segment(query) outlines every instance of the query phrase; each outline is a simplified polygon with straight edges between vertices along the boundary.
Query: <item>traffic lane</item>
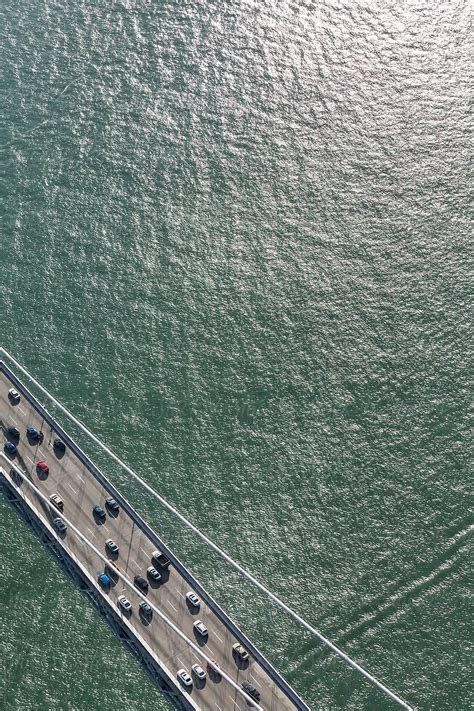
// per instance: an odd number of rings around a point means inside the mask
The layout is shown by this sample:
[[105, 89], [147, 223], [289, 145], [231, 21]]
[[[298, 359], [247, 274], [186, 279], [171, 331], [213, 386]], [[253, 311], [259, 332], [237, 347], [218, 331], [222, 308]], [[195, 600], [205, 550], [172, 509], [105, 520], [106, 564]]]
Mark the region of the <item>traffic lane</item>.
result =
[[[44, 452], [44, 445], [33, 447], [22, 447], [21, 453], [29, 463], [28, 469], [33, 473], [36, 462], [40, 459], [45, 460], [54, 472], [58, 467], [73, 478], [83, 476], [86, 472], [90, 477], [88, 483], [95, 489], [96, 494], [89, 493], [87, 487], [83, 487], [82, 493], [89, 501], [91, 511], [94, 504], [93, 498], [102, 496], [104, 500], [108, 493], [74, 455], [67, 465], [56, 458], [54, 452]], [[178, 574], [176, 570], [172, 569], [168, 586], [166, 590], [168, 594], [165, 598], [171, 608], [166, 614], [170, 617], [175, 617], [177, 622], [188, 612], [184, 595], [173, 585], [179, 582], [181, 587], [187, 586], [186, 581]], [[16, 418], [10, 412], [7, 417], [18, 428], [24, 427], [26, 433], [26, 426], [33, 426], [44, 433], [45, 424], [43, 419], [28, 402], [28, 409], [16, 407]], [[214, 657], [229, 674], [230, 672], [226, 657], [226, 648], [230, 646], [221, 637], [219, 640], [219, 631], [215, 629], [212, 636], [216, 636], [219, 643], [214, 645], [216, 650], [208, 646], [209, 655]], [[77, 492], [71, 485], [72, 491], [67, 493], [63, 489], [70, 481], [63, 482], [59, 477], [56, 482], [53, 476], [47, 489], [49, 493], [59, 493], [63, 499], [71, 499], [71, 504], [78, 505]], [[139, 555], [135, 561], [131, 556], [128, 561], [135, 574], [141, 574], [151, 562], [151, 553], [140, 548], [145, 557], [142, 562]], [[214, 625], [217, 619], [212, 611], [206, 605], [201, 602], [201, 611], [200, 617], [211, 633], [212, 627], [211, 621]], [[130, 526], [119, 527], [116, 535], [124, 540], [126, 545], [130, 545], [130, 534], [133, 530], [133, 521], [126, 516], [122, 517]], [[249, 675], [250, 680], [257, 688], [262, 687], [261, 675], [268, 681], [265, 671], [255, 664], [254, 675]], [[99, 528], [103, 529], [101, 533], [107, 533], [107, 526], [97, 527], [89, 527], [89, 531], [93, 533], [95, 543], [102, 543], [105, 551], [105, 538], [96, 534]], [[52, 441], [55, 431], [48, 426], [45, 439], [49, 445]], [[192, 638], [193, 632], [193, 621], [183, 624], [188, 635]], [[223, 637], [232, 637], [230, 632], [221, 622], [220, 633]], [[154, 544], [145, 537], [146, 543], [154, 550]], [[84, 511], [82, 505], [79, 509], [80, 516]], [[157, 600], [153, 603], [163, 604], [163, 600]], [[82, 523], [86, 523], [86, 517], [82, 517]], [[178, 579], [173, 580], [173, 571]], [[12, 408], [8, 400], [4, 398], [10, 408]], [[182, 607], [182, 611], [177, 607], [176, 603]], [[81, 551], [77, 549], [76, 553], [80, 555]], [[82, 468], [82, 472], [74, 471]], [[287, 701], [286, 697], [283, 695], [284, 700]], [[228, 640], [233, 643], [234, 639]], [[170, 596], [170, 592], [175, 593]], [[81, 547], [85, 545], [80, 543]]]
[[[66, 508], [65, 513], [81, 531], [93, 532], [92, 541], [106, 555], [105, 542], [109, 532], [106, 525], [98, 526], [95, 522], [91, 528], [92, 516], [88, 517], [83, 514], [87, 509], [92, 512], [94, 502], [98, 495], [84, 488], [82, 499], [87, 499], [89, 506], [83, 507], [83, 500], [79, 506], [76, 498], [64, 493], [61, 488], [61, 479], [53, 475], [46, 480], [47, 486], [41, 487], [47, 495], [58, 492], [63, 495]], [[183, 586], [186, 582], [173, 567], [170, 571], [170, 578], [165, 586], [160, 586], [161, 591], [166, 593], [159, 599], [153, 600], [154, 604], [163, 605], [170, 602], [169, 595], [171, 591], [176, 592], [175, 601], [181, 606], [181, 610], [170, 604], [174, 614], [169, 610], [164, 610], [168, 617], [174, 617], [185, 633], [192, 639], [194, 631], [193, 626], [195, 619], [190, 614], [185, 601], [185, 596], [177, 591], [175, 585], [179, 581]], [[208, 644], [202, 644], [206, 649], [208, 656], [214, 657], [223, 669], [227, 668], [225, 650], [214, 644], [213, 648]], [[103, 562], [86, 545], [86, 550], [90, 551], [90, 555], [86, 555], [88, 569], [99, 572], [103, 567]], [[215, 617], [210, 609], [204, 605], [200, 615], [204, 622], [208, 626], [211, 637], [213, 637], [212, 627]], [[132, 572], [136, 574], [145, 572], [142, 565], [132, 557], [128, 561], [129, 566], [133, 568]], [[79, 540], [79, 546], [70, 545], [71, 552], [80, 559], [84, 552], [84, 544]], [[145, 556], [145, 564], [149, 563], [151, 559], [143, 548], [143, 540], [139, 548]], [[151, 635], [152, 646], [157, 640], [155, 635]], [[70, 509], [76, 507], [77, 519]], [[108, 493], [99, 485], [95, 491], [102, 489], [103, 494]], [[113, 525], [117, 523], [118, 518], [111, 520]], [[125, 585], [123, 587], [124, 594], [128, 593]], [[203, 641], [196, 635], [198, 643]], [[129, 597], [133, 595], [129, 588]], [[128, 518], [124, 515], [122, 522]], [[227, 673], [231, 673], [231, 669], [227, 669]], [[133, 544], [133, 540], [126, 543]], [[140, 600], [137, 595], [138, 605]], [[131, 552], [136, 549], [132, 547]]]

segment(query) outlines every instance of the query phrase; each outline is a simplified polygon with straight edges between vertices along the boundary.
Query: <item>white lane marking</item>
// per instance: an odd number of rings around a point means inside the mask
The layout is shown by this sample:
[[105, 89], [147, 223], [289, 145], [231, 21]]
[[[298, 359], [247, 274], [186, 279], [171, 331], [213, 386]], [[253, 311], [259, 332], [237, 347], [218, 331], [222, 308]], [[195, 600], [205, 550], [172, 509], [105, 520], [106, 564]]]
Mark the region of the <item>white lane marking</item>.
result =
[[229, 698], [230, 698], [234, 705], [235, 706], [240, 709], [241, 708], [233, 698], [232, 700], [232, 696], [231, 698], [229, 694], [228, 697]]
[[94, 538], [94, 532], [88, 527], [86, 527], [86, 529], [89, 533], [91, 538]]
[[44, 459], [46, 455], [39, 447], [38, 450], [38, 451], [42, 458]]
[[20, 405], [18, 408], [22, 413], [25, 417], [27, 417], [27, 413]]
[[168, 604], [177, 612], [177, 608], [172, 604], [170, 600], [167, 600]]
[[75, 495], [77, 495], [78, 492], [75, 490], [69, 482], [67, 482], [66, 485], [73, 493]]
[[16, 420], [10, 415], [7, 417], [15, 424], [13, 425], [17, 425], [18, 424]]
[[221, 711], [223, 710], [221, 708], [217, 703], [215, 704], [218, 710]]
[[173, 589], [177, 592], [177, 594], [183, 598], [185, 598], [185, 596], [176, 588]]
[[147, 557], [151, 557], [149, 553], [142, 548], [140, 548], [141, 552]]
[[260, 686], [260, 684], [257, 680], [253, 675], [249, 673], [249, 677], [253, 680], [256, 686]]
[[214, 632], [214, 636], [222, 643], [220, 644], [224, 644], [224, 640], [222, 639], [221, 638], [216, 632]]
[[[214, 651], [208, 647], [208, 646], [207, 644], [207, 649], [214, 658], [216, 656]], [[216, 669], [217, 673], [219, 673], [219, 669]]]
[[27, 455], [25, 455], [25, 458], [29, 460], [32, 464], [34, 464], [34, 460], [32, 458]]
[[185, 667], [185, 665], [179, 657], [177, 656], [176, 658], [179, 663], [180, 663], [182, 667]]

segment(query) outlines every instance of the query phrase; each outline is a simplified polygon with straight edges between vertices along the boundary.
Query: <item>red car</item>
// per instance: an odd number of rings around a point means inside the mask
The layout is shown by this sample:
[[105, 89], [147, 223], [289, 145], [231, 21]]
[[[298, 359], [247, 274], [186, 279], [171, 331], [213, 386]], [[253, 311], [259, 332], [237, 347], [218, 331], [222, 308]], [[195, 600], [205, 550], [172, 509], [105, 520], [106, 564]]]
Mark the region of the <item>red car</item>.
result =
[[49, 468], [45, 462], [43, 461], [38, 461], [36, 464], [37, 472], [46, 475], [49, 473]]

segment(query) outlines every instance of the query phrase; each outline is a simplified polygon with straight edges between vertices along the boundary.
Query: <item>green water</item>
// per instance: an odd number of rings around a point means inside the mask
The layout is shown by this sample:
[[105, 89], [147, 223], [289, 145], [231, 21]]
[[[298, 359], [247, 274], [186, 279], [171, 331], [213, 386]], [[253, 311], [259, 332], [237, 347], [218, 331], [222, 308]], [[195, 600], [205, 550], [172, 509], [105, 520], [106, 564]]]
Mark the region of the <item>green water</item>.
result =
[[[303, 616], [417, 709], [470, 709], [468, 552], [469, 252], [468, 2], [323, 0], [181, 1], [4, 0], [0, 8], [0, 191], [1, 197], [0, 288], [3, 343], [36, 377], [173, 504]], [[0, 500], [1, 588], [0, 592], [1, 710], [169, 709], [166, 701], [5, 502]], [[215, 558], [80, 436], [79, 441], [313, 709], [389, 709], [395, 706], [326, 651]]]

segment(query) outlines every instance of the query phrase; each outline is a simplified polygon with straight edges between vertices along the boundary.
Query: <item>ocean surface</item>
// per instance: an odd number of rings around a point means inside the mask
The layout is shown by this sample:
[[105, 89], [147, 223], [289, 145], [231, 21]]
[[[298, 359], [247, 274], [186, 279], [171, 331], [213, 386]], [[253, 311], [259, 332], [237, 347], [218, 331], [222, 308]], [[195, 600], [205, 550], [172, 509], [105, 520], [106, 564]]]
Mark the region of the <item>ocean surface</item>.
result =
[[[0, 277], [1, 343], [55, 395], [166, 498], [299, 613], [417, 709], [471, 709], [468, 562], [469, 329], [469, 119], [469, 2], [457, 0], [195, 0], [3, 0], [0, 9]], [[168, 703], [6, 502], [0, 498], [0, 708], [4, 711], [115, 709], [137, 711], [170, 709]], [[240, 579], [68, 424], [71, 433], [314, 709], [392, 709], [396, 706]]]

